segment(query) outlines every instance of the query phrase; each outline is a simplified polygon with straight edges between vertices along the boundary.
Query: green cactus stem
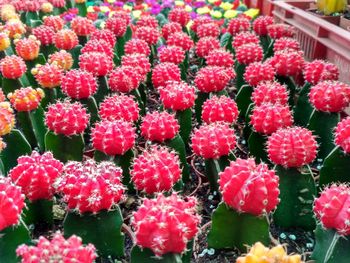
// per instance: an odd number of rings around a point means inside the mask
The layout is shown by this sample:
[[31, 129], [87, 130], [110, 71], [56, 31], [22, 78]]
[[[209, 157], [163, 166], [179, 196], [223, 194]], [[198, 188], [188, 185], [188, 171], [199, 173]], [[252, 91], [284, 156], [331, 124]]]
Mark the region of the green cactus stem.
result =
[[251, 97], [253, 92], [253, 88], [251, 86], [247, 85], [242, 85], [238, 90], [235, 101], [236, 101], [239, 112], [240, 119], [245, 117], [250, 104], [252, 104], [252, 102]]
[[86, 36], [78, 36], [79, 45], [83, 46], [87, 43], [88, 39], [88, 37]]
[[314, 109], [310, 103], [309, 100], [309, 93], [311, 88], [311, 84], [307, 82], [306, 82], [304, 86], [300, 90], [296, 104], [294, 108], [294, 120], [295, 124], [301, 126], [306, 127], [309, 122], [310, 117]]
[[220, 46], [227, 49], [229, 51], [234, 54], [234, 50], [232, 46], [232, 42], [233, 38], [231, 34], [226, 32], [226, 33], [221, 36], [220, 42]]
[[213, 211], [211, 227], [207, 239], [209, 248], [220, 249], [229, 249], [236, 248], [242, 251], [246, 251], [246, 245], [252, 246], [255, 243], [259, 241], [268, 246], [270, 240], [269, 235], [269, 224], [266, 217], [258, 217], [244, 213], [239, 213], [227, 206], [225, 203], [221, 202], [217, 208]]
[[311, 171], [300, 171], [296, 168], [291, 168], [287, 169], [280, 166], [276, 166], [275, 169], [277, 175], [279, 176], [280, 202], [273, 216], [274, 222], [278, 227], [287, 228], [299, 227], [308, 230], [313, 230], [315, 227], [315, 221], [312, 210], [314, 197], [316, 194], [316, 186]]
[[26, 207], [24, 210], [24, 214], [23, 219], [26, 224], [26, 225], [30, 225], [41, 226], [45, 225], [45, 227], [50, 228], [53, 224], [53, 202], [52, 200], [48, 200], [40, 199], [42, 200], [38, 200], [31, 202], [28, 199], [26, 202]]
[[67, 162], [69, 160], [82, 161], [83, 157], [83, 153], [85, 145], [84, 144], [84, 140], [82, 134], [73, 135], [69, 137], [61, 134], [55, 134], [51, 131], [48, 131], [45, 136], [45, 150], [52, 152], [55, 158], [63, 162]]
[[69, 52], [71, 53], [73, 61], [72, 69], [76, 69], [79, 68], [79, 57], [81, 53], [82, 46], [81, 45], [77, 45], [77, 46], [70, 50]]
[[5, 95], [9, 95], [7, 94], [12, 93], [16, 90], [22, 87], [23, 86], [20, 80], [21, 79], [8, 79], [4, 77], [2, 77], [2, 89]]
[[42, 45], [40, 48], [41, 53], [43, 54], [46, 60], [47, 60], [50, 54], [52, 54], [57, 51], [57, 49], [54, 44], [49, 44], [51, 45]]
[[275, 40], [272, 39], [266, 36], [262, 36], [260, 37], [260, 41], [262, 44], [263, 49], [264, 53], [264, 56], [263, 61], [264, 61], [269, 58], [273, 56], [274, 54], [274, 53], [273, 49]]
[[185, 54], [185, 58], [183, 62], [179, 65], [181, 70], [181, 78], [183, 81], [187, 81], [187, 75], [189, 64], [189, 55], [188, 50]]
[[311, 257], [315, 262], [330, 263], [348, 263], [350, 258], [350, 249], [349, 251], [350, 244], [350, 240], [349, 236], [342, 236], [338, 234], [335, 230], [329, 229], [324, 229], [319, 223], [316, 228], [315, 233], [316, 245]]
[[293, 108], [295, 104], [296, 98], [296, 90], [297, 92], [295, 81], [294, 83], [293, 77], [285, 76], [278, 76], [276, 77], [279, 83], [286, 86], [289, 93], [289, 97], [288, 101], [289, 105]]
[[248, 142], [250, 136], [252, 132], [252, 127], [250, 123], [250, 117], [253, 109], [255, 105], [253, 104], [255, 103], [251, 103], [248, 107], [247, 111], [245, 115], [244, 120], [245, 124], [243, 130], [243, 136], [246, 142]]
[[110, 91], [107, 78], [106, 76], [99, 76], [98, 79], [98, 85], [99, 83], [98, 89], [94, 96], [95, 99], [98, 106], [109, 94], [110, 96]]
[[333, 134], [334, 129], [340, 120], [340, 113], [330, 113], [314, 110], [310, 118], [309, 122], [308, 127], [313, 133], [316, 136], [319, 147], [317, 156], [321, 159], [325, 159], [328, 155], [335, 147], [334, 141]]
[[19, 245], [24, 244], [30, 244], [30, 240], [29, 231], [26, 225], [22, 222], [20, 222], [20, 224], [16, 226], [10, 227], [7, 228], [1, 231], [0, 232], [0, 262], [7, 263], [15, 263], [19, 262], [19, 260], [16, 255], [16, 250]]
[[205, 174], [209, 182], [211, 191], [214, 192], [214, 191], [218, 192], [219, 188], [218, 181], [219, 177], [219, 173], [223, 170], [222, 169], [220, 165], [219, 160], [215, 159], [206, 159], [205, 162]]
[[68, 212], [63, 222], [64, 236], [67, 238], [74, 234], [81, 237], [84, 243], [92, 243], [97, 249], [99, 257], [105, 259], [115, 259], [124, 255], [124, 235], [121, 231], [123, 220], [121, 212], [119, 208], [114, 209], [116, 210], [108, 211], [104, 210], [94, 214], [90, 213], [78, 214], [72, 211]]
[[38, 84], [33, 74], [31, 74], [31, 70], [38, 64], [44, 65], [45, 63], [46, 65], [46, 60], [43, 54], [39, 54], [39, 55], [36, 59], [28, 61], [25, 61], [27, 67], [27, 71], [26, 75], [29, 82], [32, 87], [34, 87], [38, 86]]
[[180, 111], [176, 111], [176, 117], [179, 123], [180, 127], [180, 135], [182, 138], [184, 143], [187, 144], [189, 140], [192, 129], [192, 110], [191, 108]]
[[56, 88], [44, 88], [43, 90], [45, 94], [45, 97], [43, 98], [41, 102], [41, 107], [46, 110], [49, 104], [54, 104], [56, 101], [58, 97], [58, 93]]
[[90, 127], [91, 127], [99, 120], [98, 107], [96, 101], [94, 97], [90, 97], [86, 99], [75, 100], [77, 101], [84, 105], [84, 106], [87, 110], [90, 115]]
[[236, 77], [236, 87], [238, 91], [243, 87], [241, 86], [247, 85], [247, 84], [244, 78], [244, 74], [246, 69], [246, 65], [240, 63], [236, 61], [235, 65]]
[[131, 93], [135, 98], [137, 102], [140, 109], [140, 113], [142, 117], [143, 116], [146, 114], [145, 104], [146, 106], [144, 99], [143, 99], [139, 88], [136, 89], [131, 92]]
[[75, 3], [75, 7], [79, 10], [78, 11], [79, 16], [86, 17], [87, 13], [87, 6], [86, 2], [82, 2], [84, 3]]
[[202, 122], [201, 118], [202, 112], [202, 108], [204, 103], [209, 97], [209, 93], [199, 92], [198, 91], [197, 97], [195, 101], [195, 111], [196, 117], [198, 124], [201, 124]]
[[254, 132], [252, 132], [249, 137], [248, 142], [249, 152], [255, 159], [257, 163], [261, 163], [262, 162], [266, 163], [270, 163], [266, 149], [267, 137], [266, 135], [260, 133]]
[[8, 173], [10, 169], [17, 165], [17, 158], [23, 155], [27, 155], [31, 153], [32, 151], [31, 147], [29, 143], [21, 131], [15, 129], [11, 131], [11, 133], [3, 136], [3, 140], [6, 144], [6, 148], [0, 153], [1, 159], [3, 163], [5, 175], [6, 174]]

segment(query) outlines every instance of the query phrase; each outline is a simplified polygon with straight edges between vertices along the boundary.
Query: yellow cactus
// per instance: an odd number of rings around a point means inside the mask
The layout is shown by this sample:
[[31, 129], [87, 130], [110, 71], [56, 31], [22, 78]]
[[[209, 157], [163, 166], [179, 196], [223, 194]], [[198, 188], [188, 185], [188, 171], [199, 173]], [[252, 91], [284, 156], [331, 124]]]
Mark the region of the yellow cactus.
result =
[[6, 134], [10, 133], [13, 128], [14, 128], [15, 122], [15, 117], [13, 109], [11, 107], [9, 102], [0, 102], [0, 136], [6, 135]]
[[3, 51], [7, 49], [10, 45], [10, 40], [7, 33], [1, 32], [0, 35], [0, 51]]
[[347, 5], [347, 0], [317, 0], [317, 9], [325, 15], [330, 15], [336, 13], [342, 13], [346, 11]]

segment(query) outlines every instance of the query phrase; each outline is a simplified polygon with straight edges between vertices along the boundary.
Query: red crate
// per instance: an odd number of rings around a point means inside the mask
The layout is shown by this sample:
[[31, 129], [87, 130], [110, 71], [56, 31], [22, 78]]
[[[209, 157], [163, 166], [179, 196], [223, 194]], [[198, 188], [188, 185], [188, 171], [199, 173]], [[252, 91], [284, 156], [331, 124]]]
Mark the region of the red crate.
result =
[[345, 82], [350, 83], [350, 32], [345, 30], [318, 17], [306, 11], [312, 1], [308, 2], [296, 2], [292, 1], [288, 2], [280, 1], [273, 1], [273, 15], [276, 21], [289, 24], [295, 27], [296, 31], [296, 37], [305, 53], [306, 58], [310, 60], [317, 59], [325, 59], [335, 64], [339, 67], [340, 75], [340, 80]]
[[260, 10], [260, 14], [263, 15], [272, 15], [272, 4], [270, 0], [244, 0], [245, 5], [250, 8], [256, 8]]

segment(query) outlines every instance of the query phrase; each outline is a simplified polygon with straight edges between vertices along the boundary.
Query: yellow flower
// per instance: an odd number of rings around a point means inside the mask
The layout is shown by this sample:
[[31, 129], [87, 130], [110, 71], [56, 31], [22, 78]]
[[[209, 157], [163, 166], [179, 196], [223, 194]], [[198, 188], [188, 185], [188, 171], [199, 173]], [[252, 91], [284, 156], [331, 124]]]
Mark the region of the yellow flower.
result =
[[108, 3], [113, 3], [117, 0], [107, 0]]
[[199, 8], [197, 9], [197, 13], [201, 15], [210, 13], [211, 10], [206, 6], [205, 7]]
[[93, 6], [88, 6], [87, 11], [88, 12], [94, 12], [94, 10]]
[[133, 17], [136, 18], [140, 18], [142, 13], [140, 10], [136, 10], [132, 12]]
[[192, 7], [188, 5], [185, 6], [185, 11], [190, 12], [192, 11]]
[[100, 23], [100, 28], [103, 29], [105, 28], [105, 22], [104, 21]]
[[175, 5], [178, 6], [183, 6], [186, 4], [182, 1], [175, 1]]
[[254, 18], [258, 16], [260, 11], [258, 10], [260, 9], [250, 9], [245, 12], [243, 13], [246, 15], [252, 18]]
[[229, 19], [233, 18], [237, 16], [238, 12], [234, 10], [227, 10], [224, 14], [224, 18]]
[[104, 13], [109, 12], [110, 11], [109, 7], [105, 6], [101, 6], [100, 9], [101, 12]]
[[227, 2], [222, 2], [220, 5], [221, 8], [225, 10], [229, 10], [232, 9], [233, 5], [231, 3]]
[[0, 136], [6, 135], [6, 134], [10, 133], [13, 128], [15, 124], [15, 116], [12, 108], [11, 107], [9, 102], [1, 102], [0, 105]]
[[218, 19], [222, 17], [222, 13], [219, 11], [214, 11], [210, 12], [210, 13], [213, 18], [217, 18]]
[[76, 5], [77, 4], [81, 4], [86, 2], [86, 0], [75, 0]]
[[125, 10], [132, 11], [133, 7], [129, 5], [124, 5], [123, 8]]
[[5, 33], [0, 33], [0, 51], [3, 51], [7, 49], [10, 45], [10, 40], [7, 34]]
[[209, 0], [207, 1], [211, 4], [214, 4], [217, 0]]
[[51, 13], [53, 10], [53, 5], [51, 3], [47, 2], [45, 4], [44, 2], [41, 6], [41, 11], [44, 13]]
[[111, 11], [111, 13], [110, 11], [108, 16], [111, 17], [116, 13], [115, 11]]
[[191, 20], [187, 23], [186, 27], [189, 31], [190, 30], [192, 25], [193, 25], [193, 21]]
[[145, 12], [148, 8], [148, 5], [145, 3], [142, 4], [143, 6]]

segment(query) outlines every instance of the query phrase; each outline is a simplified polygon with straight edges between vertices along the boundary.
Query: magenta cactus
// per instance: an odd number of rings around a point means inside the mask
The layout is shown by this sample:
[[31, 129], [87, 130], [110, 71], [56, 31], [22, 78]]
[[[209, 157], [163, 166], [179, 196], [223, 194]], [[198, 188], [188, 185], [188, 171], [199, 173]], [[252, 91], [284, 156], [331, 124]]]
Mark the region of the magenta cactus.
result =
[[255, 62], [250, 64], [246, 67], [246, 69], [244, 74], [244, 78], [247, 83], [251, 86], [255, 87], [256, 86], [261, 82], [268, 81], [273, 81], [275, 77], [275, 70], [269, 63]]
[[167, 82], [167, 85], [163, 87], [159, 87], [160, 100], [161, 100], [163, 104], [166, 109], [171, 109], [175, 111], [181, 111], [185, 110], [194, 106], [195, 100], [195, 88], [187, 83], [183, 82], [169, 81], [171, 82]]
[[90, 72], [84, 70], [78, 69], [74, 69], [67, 72], [62, 78], [62, 82], [61, 87], [63, 92], [73, 99], [86, 99], [95, 94], [97, 90], [97, 81], [95, 76]]
[[288, 94], [287, 87], [275, 81], [276, 82], [261, 82], [257, 85], [252, 94], [252, 100], [256, 106], [259, 106], [264, 103], [270, 103], [274, 104], [278, 103], [282, 105], [283, 105], [287, 104], [288, 100]]
[[211, 51], [210, 50], [207, 56], [205, 57], [206, 61], [206, 64], [209, 66], [213, 66], [228, 67], [233, 67], [234, 65], [234, 61], [233, 54], [230, 53], [230, 52], [223, 49], [215, 49]]
[[238, 109], [235, 101], [232, 99], [226, 96], [214, 96], [204, 102], [202, 110], [202, 120], [208, 124], [215, 122], [225, 122], [230, 124], [235, 123], [238, 117]]

